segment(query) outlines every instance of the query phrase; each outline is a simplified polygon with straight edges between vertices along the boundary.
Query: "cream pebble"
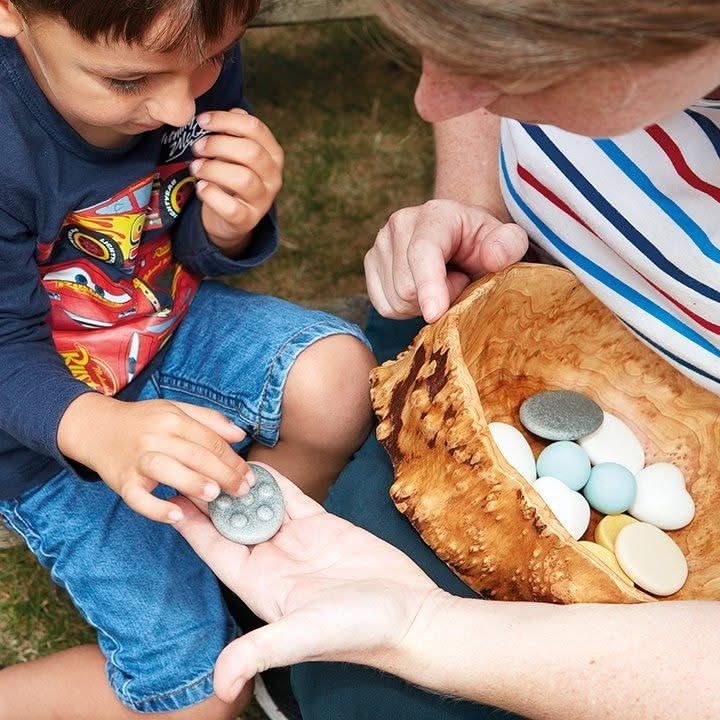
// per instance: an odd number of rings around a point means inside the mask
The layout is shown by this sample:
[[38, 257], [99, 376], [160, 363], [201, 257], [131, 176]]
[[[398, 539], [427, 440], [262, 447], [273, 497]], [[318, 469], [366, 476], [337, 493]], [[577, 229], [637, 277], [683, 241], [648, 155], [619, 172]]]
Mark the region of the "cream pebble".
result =
[[493, 439], [504, 459], [528, 482], [532, 484], [537, 478], [535, 459], [531, 447], [521, 432], [509, 424], [498, 422], [491, 422], [488, 426]]
[[676, 466], [670, 463], [656, 463], [645, 468], [636, 475], [637, 492], [635, 498], [628, 511], [630, 515], [641, 521], [649, 523], [663, 530], [676, 530], [686, 526], [691, 522], [695, 514], [695, 504], [687, 490], [684, 475]]
[[590, 519], [590, 507], [586, 499], [579, 493], [569, 489], [561, 480], [550, 476], [544, 476], [536, 480], [534, 487], [559, 521], [571, 536], [576, 540], [583, 536], [588, 527]]
[[657, 527], [643, 522], [627, 524], [619, 533], [615, 543], [615, 555], [623, 571], [642, 589], [657, 596], [669, 596], [680, 590], [686, 581], [688, 573], [687, 562], [680, 548], [670, 537]]
[[609, 462], [616, 463], [625, 467], [634, 475], [644, 468], [645, 460], [645, 454], [642, 446], [638, 438], [624, 422], [610, 413], [605, 412], [603, 423], [596, 431], [578, 440], [578, 444], [587, 452], [593, 465]]

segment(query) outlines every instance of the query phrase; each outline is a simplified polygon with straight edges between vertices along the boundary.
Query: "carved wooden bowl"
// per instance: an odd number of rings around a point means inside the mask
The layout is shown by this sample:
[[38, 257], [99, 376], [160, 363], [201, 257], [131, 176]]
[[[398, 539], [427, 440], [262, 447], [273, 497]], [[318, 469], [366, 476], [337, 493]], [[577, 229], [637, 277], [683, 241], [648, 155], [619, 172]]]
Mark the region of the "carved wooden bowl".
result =
[[[696, 517], [687, 528], [670, 533], [690, 561], [687, 585], [669, 599], [720, 599], [720, 398], [693, 383], [638, 340], [566, 270], [547, 266], [520, 264], [473, 284], [442, 319], [423, 329], [408, 350], [373, 372], [372, 396], [379, 419], [378, 437], [389, 453], [396, 471], [391, 497], [429, 545], [468, 585], [487, 598], [557, 602], [636, 602], [656, 599], [629, 585], [569, 536], [534, 489], [501, 456], [488, 431], [489, 422], [500, 421], [519, 427], [519, 407], [527, 397], [546, 389], [572, 389], [589, 395], [605, 409], [623, 419], [640, 438], [646, 453], [646, 464], [663, 461], [674, 463], [683, 471], [696, 504]], [[524, 432], [537, 456], [545, 443]], [[585, 538], [592, 539], [596, 514]]]

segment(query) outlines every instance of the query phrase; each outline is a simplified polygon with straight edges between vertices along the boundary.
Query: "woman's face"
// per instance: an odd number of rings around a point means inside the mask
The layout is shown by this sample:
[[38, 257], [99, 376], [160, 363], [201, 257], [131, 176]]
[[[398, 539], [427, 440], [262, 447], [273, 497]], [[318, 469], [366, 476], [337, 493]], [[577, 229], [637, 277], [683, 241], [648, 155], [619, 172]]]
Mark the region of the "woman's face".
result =
[[427, 121], [438, 122], [482, 108], [501, 116], [535, 124], [550, 124], [575, 133], [595, 137], [607, 137], [622, 134], [651, 124], [682, 110], [720, 85], [720, 41], [679, 57], [655, 63], [637, 62], [619, 63], [578, 71], [559, 81], [530, 80], [513, 86], [499, 86], [473, 76], [459, 74], [428, 58], [423, 60], [423, 72], [415, 96], [415, 104], [420, 115]]

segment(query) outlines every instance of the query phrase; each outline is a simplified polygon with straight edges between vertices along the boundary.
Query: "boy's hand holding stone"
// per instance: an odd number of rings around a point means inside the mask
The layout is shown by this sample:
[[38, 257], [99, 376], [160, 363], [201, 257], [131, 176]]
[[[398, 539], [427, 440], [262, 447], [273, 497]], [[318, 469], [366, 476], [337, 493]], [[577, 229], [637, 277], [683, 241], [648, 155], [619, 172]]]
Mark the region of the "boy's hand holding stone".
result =
[[196, 193], [203, 204], [202, 211], [203, 225], [211, 240], [225, 254], [232, 257], [241, 254], [250, 241], [252, 231], [269, 210], [281, 188], [284, 157], [282, 149], [267, 126], [256, 117], [239, 108], [228, 111], [213, 111], [198, 116], [198, 125], [212, 133], [199, 139], [192, 147], [197, 159], [190, 164], [190, 171], [197, 178]]
[[217, 411], [180, 402], [152, 400], [127, 403], [95, 393], [85, 393], [72, 402], [63, 416], [58, 431], [58, 447], [64, 455], [89, 467], [134, 510], [145, 517], [161, 522], [175, 523], [182, 519], [182, 514], [176, 505], [151, 495], [158, 484], [164, 484], [191, 498], [206, 501], [216, 498], [221, 489], [230, 494], [241, 494], [255, 478], [252, 471], [244, 460], [233, 451], [229, 444], [244, 440], [245, 432]]

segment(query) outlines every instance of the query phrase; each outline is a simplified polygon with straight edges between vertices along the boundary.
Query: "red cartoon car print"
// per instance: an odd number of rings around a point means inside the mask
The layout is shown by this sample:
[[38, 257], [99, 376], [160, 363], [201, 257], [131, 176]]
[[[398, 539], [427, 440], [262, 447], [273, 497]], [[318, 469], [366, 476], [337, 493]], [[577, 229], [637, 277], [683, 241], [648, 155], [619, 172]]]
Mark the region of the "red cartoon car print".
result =
[[150, 202], [153, 184], [153, 177], [147, 176], [108, 200], [84, 209], [74, 211], [67, 216], [60, 232], [60, 237], [65, 239], [82, 253], [102, 262], [110, 264], [127, 274], [131, 274], [144, 226], [146, 212]]

